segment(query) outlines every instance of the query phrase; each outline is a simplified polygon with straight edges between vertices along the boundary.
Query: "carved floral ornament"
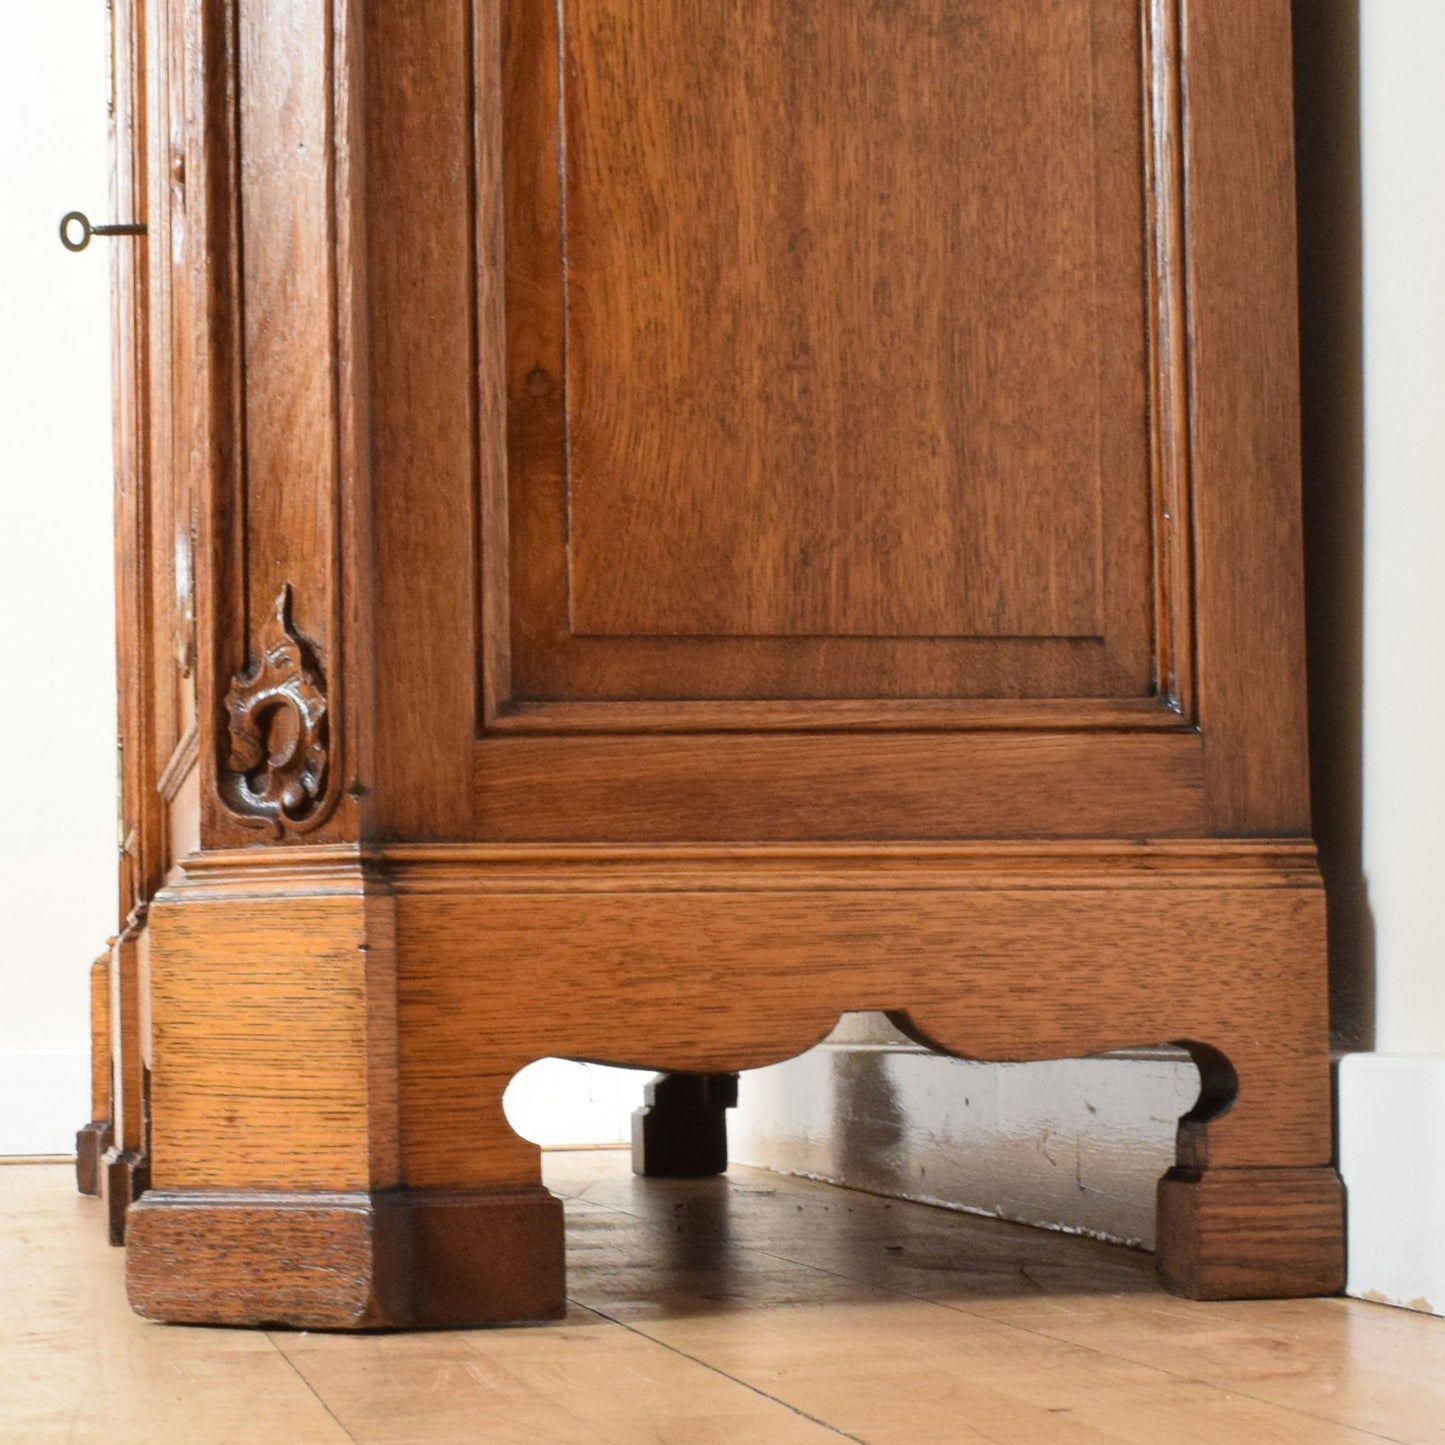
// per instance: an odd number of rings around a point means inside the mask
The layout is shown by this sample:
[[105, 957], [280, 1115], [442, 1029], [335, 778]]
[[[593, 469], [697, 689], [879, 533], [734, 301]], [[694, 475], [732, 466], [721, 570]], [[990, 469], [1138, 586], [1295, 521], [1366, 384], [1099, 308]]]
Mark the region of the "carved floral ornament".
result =
[[230, 749], [222, 785], [230, 808], [244, 821], [266, 827], [273, 837], [319, 820], [328, 767], [328, 721], [324, 679], [291, 623], [291, 588], [285, 584], [255, 641], [260, 660], [234, 677], [224, 702], [229, 719]]

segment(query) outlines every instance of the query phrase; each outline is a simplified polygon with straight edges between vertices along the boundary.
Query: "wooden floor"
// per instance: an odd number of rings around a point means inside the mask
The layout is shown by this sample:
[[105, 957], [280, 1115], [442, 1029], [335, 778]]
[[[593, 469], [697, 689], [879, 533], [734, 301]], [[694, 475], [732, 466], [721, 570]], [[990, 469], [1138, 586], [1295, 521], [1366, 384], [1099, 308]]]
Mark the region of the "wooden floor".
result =
[[1351, 1300], [1203, 1305], [1174, 1300], [1156, 1288], [1147, 1255], [739, 1168], [726, 1180], [677, 1185], [633, 1180], [625, 1152], [551, 1154], [547, 1182], [568, 1199], [570, 1318], [558, 1326], [452, 1333], [356, 1337], [175, 1328], [143, 1323], [126, 1309], [121, 1254], [103, 1243], [98, 1203], [75, 1196], [67, 1167], [21, 1164], [0, 1169], [0, 1442], [53, 1440], [318, 1445], [343, 1441], [574, 1445], [724, 1445], [823, 1442], [1105, 1442], [1304, 1445], [1373, 1440], [1445, 1442], [1445, 1321]]

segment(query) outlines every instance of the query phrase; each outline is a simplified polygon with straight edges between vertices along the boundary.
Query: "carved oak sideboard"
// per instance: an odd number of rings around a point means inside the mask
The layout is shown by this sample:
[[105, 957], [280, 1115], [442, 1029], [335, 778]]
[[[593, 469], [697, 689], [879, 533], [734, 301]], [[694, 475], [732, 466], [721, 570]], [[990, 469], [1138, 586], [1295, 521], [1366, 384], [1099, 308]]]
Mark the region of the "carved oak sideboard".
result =
[[1288, 0], [755, 0], [114, 0], [115, 208], [148, 233], [114, 239], [126, 926], [96, 972], [96, 1120], [81, 1133], [81, 1183], [107, 1193], [136, 1309], [166, 1321], [435, 1326], [554, 1317], [563, 1311], [562, 1213], [501, 1107], [507, 1081], [537, 1057], [561, 1056], [718, 1077], [801, 1053], [849, 1010], [882, 1010], [937, 1049], [981, 1060], [1051, 1059], [1175, 1041], [1193, 1053], [1202, 1085], [1159, 1193], [1159, 1262], [1167, 1284], [1196, 1298], [1330, 1293], [1342, 1284], [1342, 1192], [1332, 1164], [1322, 890], [1310, 836], [1305, 745], [1290, 38]]

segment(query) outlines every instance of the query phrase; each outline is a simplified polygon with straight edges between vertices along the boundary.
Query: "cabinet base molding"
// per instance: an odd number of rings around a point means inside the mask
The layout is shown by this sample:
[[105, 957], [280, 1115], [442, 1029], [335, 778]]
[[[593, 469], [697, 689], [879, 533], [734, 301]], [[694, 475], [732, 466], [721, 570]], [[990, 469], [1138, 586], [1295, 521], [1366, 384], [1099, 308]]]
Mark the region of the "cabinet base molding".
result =
[[1175, 1174], [1160, 1196], [1162, 1269], [1176, 1288], [1198, 1295], [1334, 1292], [1342, 1224], [1332, 1169], [1322, 888], [1307, 844], [1231, 842], [1211, 847], [1108, 843], [993, 851], [981, 847], [652, 849], [294, 848], [198, 859], [152, 903], [148, 924], [154, 1044], [151, 1156], [156, 1187], [130, 1211], [131, 1296], [143, 1315], [185, 1322], [339, 1328], [471, 1325], [558, 1317], [564, 1304], [561, 1207], [541, 1188], [540, 1149], [511, 1130], [502, 1102], [509, 1080], [540, 1057], [577, 1059], [664, 1070], [640, 1129], [643, 1173], [706, 1173], [722, 1167], [731, 1074], [799, 1055], [828, 1034], [845, 1011], [883, 1010], [910, 1036], [944, 1053], [993, 1062], [1080, 1057], [1146, 1044], [1183, 1043], [1200, 1069], [1200, 1098], [1181, 1122], [1175, 1164], [1203, 1174]]
[[1189, 1169], [1176, 1166], [1161, 1179], [1158, 1191], [1158, 1255], [1161, 1280], [1173, 1292], [1201, 1300], [1304, 1297], [1339, 1294], [1345, 1283], [1344, 1190], [1334, 1167]]
[[475, 1191], [231, 1192], [180, 1189], [152, 1190], [132, 1209], [127, 1240], [127, 1285], [132, 1305], [144, 1317], [179, 1323], [337, 1330], [384, 1328], [445, 1328], [558, 1319], [565, 1313], [562, 1203], [542, 1187]]

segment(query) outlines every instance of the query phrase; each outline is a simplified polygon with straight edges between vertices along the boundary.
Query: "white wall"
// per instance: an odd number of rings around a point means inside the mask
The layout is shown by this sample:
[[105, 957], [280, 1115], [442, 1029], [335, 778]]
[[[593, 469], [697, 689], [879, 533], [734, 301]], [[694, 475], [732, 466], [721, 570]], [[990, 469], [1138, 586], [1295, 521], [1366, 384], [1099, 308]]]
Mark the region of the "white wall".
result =
[[1376, 1052], [1347, 1057], [1340, 1070], [1340, 1158], [1350, 1196], [1350, 1292], [1445, 1314], [1445, 901], [1445, 669], [1445, 291], [1445, 91], [1445, 7], [1436, 0], [1362, 0], [1361, 15], [1365, 401], [1364, 752], [1363, 855], [1375, 936]]
[[0, 1154], [68, 1151], [88, 1112], [88, 967], [116, 926], [116, 820], [108, 257], [101, 242], [79, 256], [62, 251], [55, 232], [61, 214], [79, 207], [96, 220], [108, 219], [104, 0], [44, 0], [4, 5], [0, 63], [0, 645], [7, 681], [0, 721], [4, 817], [0, 848], [4, 927], [0, 952]]
[[1445, 666], [1445, 269], [1445, 98], [1445, 7], [1436, 0], [1364, 0], [1361, 22], [1365, 347], [1365, 865], [1377, 937], [1377, 1049], [1397, 1053], [1445, 1052]]
[[[68, 1152], [89, 1114], [88, 969], [116, 925], [116, 790], [110, 354], [109, 244], [99, 239], [79, 256], [63, 251], [56, 236], [59, 218], [77, 208], [99, 223], [109, 216], [104, 0], [38, 0], [4, 5], [0, 65], [0, 524], [0, 638], [10, 683], [0, 714], [0, 757], [6, 759], [0, 877], [5, 925], [0, 952], [0, 1155]], [[546, 1144], [624, 1142], [647, 1075], [549, 1061], [524, 1072], [508, 1093], [508, 1110], [521, 1133]]]

